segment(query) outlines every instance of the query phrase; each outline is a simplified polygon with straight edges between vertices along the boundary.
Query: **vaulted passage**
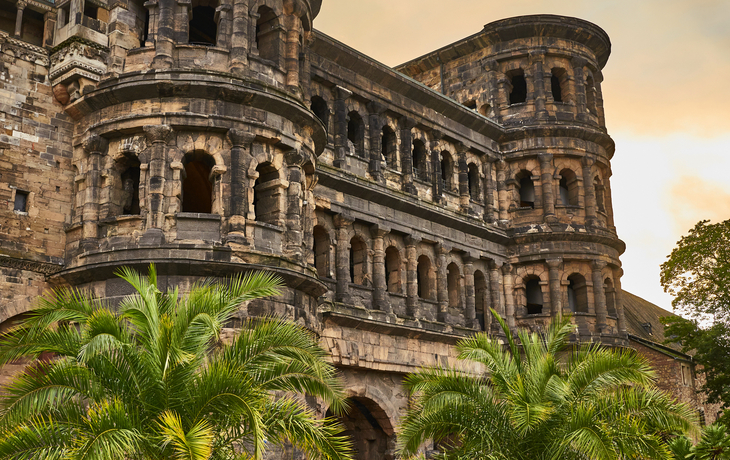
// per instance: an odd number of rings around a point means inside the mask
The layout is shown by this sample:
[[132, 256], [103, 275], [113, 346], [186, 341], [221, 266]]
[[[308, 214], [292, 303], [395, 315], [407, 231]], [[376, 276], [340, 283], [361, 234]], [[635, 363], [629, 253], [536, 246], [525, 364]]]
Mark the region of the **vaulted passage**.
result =
[[[395, 438], [392, 426], [385, 412], [373, 401], [367, 398], [348, 398], [350, 405], [349, 414], [339, 417], [346, 429], [342, 434], [351, 438], [356, 452], [354, 458], [358, 460], [390, 460], [394, 459]], [[332, 416], [331, 412], [327, 411], [327, 416]]]

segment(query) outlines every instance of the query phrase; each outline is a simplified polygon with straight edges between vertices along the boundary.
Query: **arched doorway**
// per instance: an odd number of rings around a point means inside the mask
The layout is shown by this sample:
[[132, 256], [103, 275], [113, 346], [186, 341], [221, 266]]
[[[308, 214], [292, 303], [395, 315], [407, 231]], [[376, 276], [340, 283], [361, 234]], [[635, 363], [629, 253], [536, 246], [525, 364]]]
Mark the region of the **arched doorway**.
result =
[[[369, 398], [361, 397], [350, 397], [348, 401], [350, 408], [347, 414], [338, 417], [346, 429], [342, 434], [351, 438], [355, 451], [354, 460], [394, 460], [395, 434], [388, 416], [380, 406]], [[327, 410], [327, 417], [331, 417], [332, 413]]]

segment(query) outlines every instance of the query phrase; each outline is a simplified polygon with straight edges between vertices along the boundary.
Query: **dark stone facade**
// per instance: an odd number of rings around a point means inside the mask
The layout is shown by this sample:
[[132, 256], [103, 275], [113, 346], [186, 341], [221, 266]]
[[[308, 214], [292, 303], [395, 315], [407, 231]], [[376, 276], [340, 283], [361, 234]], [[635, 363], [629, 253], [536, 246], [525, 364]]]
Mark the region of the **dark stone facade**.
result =
[[601, 89], [602, 73], [610, 52], [609, 38], [599, 27], [578, 19], [546, 15], [519, 17], [489, 24], [480, 32], [393, 70], [312, 29], [320, 0], [62, 0], [53, 5], [41, 1], [16, 2], [18, 27], [0, 33], [0, 110], [3, 122], [0, 147], [0, 321], [19, 321], [41, 291], [62, 284], [86, 288], [114, 302], [130, 292], [113, 274], [120, 267], [157, 265], [162, 285], [186, 289], [197, 280], [266, 267], [282, 276], [287, 286], [282, 297], [249, 304], [240, 315], [274, 314], [291, 318], [318, 333], [345, 377], [354, 407], [345, 424], [356, 434], [361, 458], [392, 458], [397, 422], [408, 401], [399, 379], [422, 365], [455, 364], [455, 341], [478, 330], [497, 331], [489, 309], [494, 308], [514, 327], [541, 328], [560, 312], [573, 314], [577, 340], [632, 347], [622, 299], [620, 259], [624, 246], [614, 229], [610, 179], [614, 144], [606, 131]]

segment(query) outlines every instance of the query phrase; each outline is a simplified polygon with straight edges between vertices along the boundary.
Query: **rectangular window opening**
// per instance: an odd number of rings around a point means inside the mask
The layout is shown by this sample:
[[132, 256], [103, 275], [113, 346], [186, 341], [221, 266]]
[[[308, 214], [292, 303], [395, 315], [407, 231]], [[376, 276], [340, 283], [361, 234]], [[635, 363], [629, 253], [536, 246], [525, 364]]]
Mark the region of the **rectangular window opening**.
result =
[[16, 190], [15, 198], [14, 203], [14, 211], [21, 212], [27, 212], [27, 208], [28, 200], [29, 193], [26, 191]]

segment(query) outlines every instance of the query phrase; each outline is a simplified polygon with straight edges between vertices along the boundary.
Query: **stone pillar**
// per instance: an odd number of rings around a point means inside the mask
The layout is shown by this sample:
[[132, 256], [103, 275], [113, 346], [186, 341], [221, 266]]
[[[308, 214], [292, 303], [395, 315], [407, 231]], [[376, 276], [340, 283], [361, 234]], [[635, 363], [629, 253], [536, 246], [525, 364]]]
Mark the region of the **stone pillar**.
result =
[[57, 12], [49, 11], [44, 14], [44, 26], [43, 43], [43, 47], [47, 49], [53, 48], [54, 44], [54, 40], [55, 32], [57, 21]]
[[597, 115], [599, 121], [599, 125], [605, 128], [605, 113], [603, 105], [602, 88], [603, 75], [601, 71], [597, 70], [594, 74], [595, 93], [596, 97], [595, 99]]
[[304, 8], [301, 2], [297, 0], [285, 0], [284, 5], [285, 14], [284, 21], [286, 32], [285, 62], [286, 78], [286, 84], [288, 89], [293, 92], [298, 93], [300, 80], [299, 75], [299, 62], [300, 44], [299, 40], [302, 30], [302, 26], [300, 18], [304, 12]]
[[230, 49], [231, 44], [230, 43], [232, 19], [231, 17], [232, 7], [230, 4], [224, 3], [215, 8], [215, 19], [217, 24], [218, 24], [216, 40], [216, 47], [226, 49]]
[[476, 312], [474, 272], [474, 264], [475, 258], [470, 255], [463, 256], [464, 284], [465, 306], [465, 312], [466, 326], [475, 329], [479, 329], [479, 325], [476, 318]]
[[547, 222], [555, 219], [555, 197], [553, 181], [554, 170], [553, 161], [553, 154], [543, 153], [538, 155], [539, 163], [540, 161], [542, 195], [544, 220]]
[[441, 243], [436, 245], [437, 263], [437, 298], [439, 307], [438, 311], [437, 320], [443, 322], [447, 322], [448, 318], [449, 304], [449, 299], [447, 274], [447, 260], [446, 256], [450, 253], [451, 248]]
[[503, 319], [505, 316], [505, 310], [504, 303], [502, 300], [502, 277], [500, 271], [500, 267], [493, 259], [488, 261], [490, 284], [490, 290], [492, 307]]
[[27, 3], [21, 0], [16, 1], [16, 18], [14, 36], [17, 38], [21, 38], [22, 31], [22, 27], [23, 13], [27, 5]]
[[405, 237], [406, 253], [406, 266], [407, 298], [406, 302], [408, 314], [418, 321], [421, 319], [420, 302], [418, 295], [417, 270], [417, 255], [416, 248], [422, 239], [412, 236]]
[[484, 183], [484, 221], [488, 223], [494, 223], [499, 217], [498, 208], [494, 207], [495, 184], [492, 176], [493, 160], [489, 158], [483, 162], [483, 173], [485, 178]]
[[248, 185], [247, 172], [251, 159], [250, 150], [256, 135], [246, 130], [233, 128], [228, 130], [227, 136], [228, 140], [231, 144], [231, 187], [229, 229], [228, 240], [238, 243], [245, 243], [245, 224], [248, 213], [248, 202], [246, 194], [246, 189]]
[[560, 271], [562, 264], [562, 259], [548, 259], [546, 262], [548, 266], [548, 273], [551, 309], [551, 315], [553, 318], [563, 314], [562, 307], [562, 295], [561, 288]]
[[164, 222], [164, 197], [167, 144], [168, 139], [173, 131], [171, 127], [167, 125], [144, 125], [143, 129], [150, 145], [149, 166], [149, 183], [147, 191], [148, 214], [147, 227], [149, 233], [152, 229], [161, 236]]
[[495, 164], [497, 171], [498, 210], [498, 215], [500, 223], [505, 227], [509, 222], [509, 215], [510, 197], [506, 182], [507, 176], [506, 178], [507, 173], [506, 162], [503, 160], [497, 160]]
[[496, 60], [488, 60], [485, 66], [485, 70], [487, 71], [488, 95], [488, 102], [490, 105], [494, 114], [494, 119], [497, 123], [501, 123], [501, 115], [499, 80], [504, 76], [498, 72], [499, 65]]
[[382, 158], [382, 131], [383, 121], [381, 117], [386, 108], [382, 104], [372, 101], [367, 106], [369, 114], [370, 141], [369, 172], [373, 179], [377, 181], [382, 181], [383, 179], [381, 168]]
[[172, 67], [173, 63], [173, 52], [174, 44], [173, 40], [174, 26], [174, 10], [177, 6], [176, 0], [157, 0], [158, 6], [158, 17], [156, 34], [155, 39], [155, 54], [151, 66], [154, 69], [168, 69]]
[[342, 168], [346, 165], [346, 154], [348, 150], [347, 141], [347, 122], [346, 101], [352, 94], [352, 92], [340, 86], [336, 86], [334, 90], [335, 98], [334, 106], [335, 150], [335, 158], [333, 162], [333, 167]]
[[385, 262], [384, 236], [390, 232], [390, 229], [378, 224], [370, 226], [371, 235], [373, 239], [373, 284], [374, 288], [373, 295], [373, 303], [376, 308], [389, 314], [394, 314], [387, 291], [388, 283]]
[[466, 155], [469, 148], [462, 143], [457, 144], [459, 188], [460, 198], [460, 209], [462, 213], [468, 214], [471, 212], [469, 186], [469, 181], [467, 159]]
[[348, 290], [350, 279], [349, 269], [350, 265], [349, 256], [349, 230], [354, 221], [352, 217], [341, 214], [337, 214], [334, 218], [334, 222], [336, 227], [336, 286], [335, 301], [346, 303], [349, 301]]
[[615, 305], [618, 317], [618, 329], [621, 334], [627, 334], [627, 327], [624, 307], [623, 302], [623, 293], [620, 280], [623, 275], [623, 270], [619, 268], [614, 270], [614, 277], [613, 277], [615, 293]]
[[612, 171], [609, 169], [606, 176], [604, 186], [604, 205], [607, 218], [607, 225], [611, 231], [615, 232], [616, 230], [614, 221], [614, 217], [612, 203], [612, 196], [610, 184], [610, 178], [612, 175]]
[[607, 326], [607, 310], [605, 294], [603, 286], [604, 284], [602, 271], [608, 263], [596, 259], [592, 264], [592, 277], [594, 301], [596, 318], [596, 332], [601, 333], [606, 332]]
[[83, 148], [87, 156], [87, 173], [85, 193], [83, 208], [83, 239], [81, 245], [84, 251], [87, 251], [98, 248], [98, 227], [101, 185], [101, 173], [100, 169], [101, 165], [101, 157], [106, 153], [108, 146], [107, 140], [93, 133], [83, 144]]
[[403, 186], [403, 190], [408, 193], [415, 194], [417, 193], [414, 183], [413, 170], [412, 134], [412, 129], [416, 124], [414, 120], [404, 117], [400, 119], [400, 130], [401, 134], [400, 139], [400, 148]]
[[[303, 31], [303, 39], [299, 71], [300, 75], [300, 87], [302, 91], [302, 99], [305, 101], [311, 101], [312, 94], [311, 89], [311, 47], [315, 41], [315, 37], [313, 31]], [[325, 126], [326, 131], [329, 131], [329, 126]], [[329, 141], [329, 134], [328, 136], [328, 143]]]
[[509, 262], [502, 265], [502, 271], [504, 282], [505, 313], [507, 324], [511, 329], [515, 327], [515, 316], [514, 293], [513, 271], [513, 267]]
[[575, 97], [577, 114], [576, 115], [577, 120], [582, 121], [587, 121], [587, 99], [585, 85], [585, 81], [584, 68], [587, 63], [585, 59], [578, 57], [574, 57], [571, 61], [574, 73]]
[[307, 157], [299, 150], [295, 149], [290, 151], [285, 154], [285, 159], [288, 166], [289, 174], [289, 185], [287, 189], [286, 240], [285, 251], [287, 255], [298, 261], [303, 261], [303, 227], [302, 229], [303, 176], [302, 165]]
[[540, 49], [529, 52], [532, 65], [533, 83], [535, 90], [535, 105], [536, 115], [538, 119], [546, 119], [548, 115], [546, 108], [546, 97], [544, 71], [543, 67], [546, 50]]
[[229, 70], [233, 73], [239, 76], [243, 74], [248, 65], [249, 31], [249, 23], [248, 0], [233, 0], [232, 15], [232, 31], [230, 40], [231, 46], [229, 66]]
[[439, 203], [443, 194], [443, 190], [444, 186], [443, 182], [440, 157], [440, 153], [438, 150], [439, 143], [443, 137], [443, 132], [436, 130], [432, 130], [430, 133], [430, 145], [432, 169], [433, 173], [432, 182], [432, 190], [433, 202]]
[[583, 183], [585, 202], [586, 225], [593, 226], [597, 224], [597, 210], [595, 190], [593, 184], [593, 166], [595, 162], [595, 158], [591, 156], [585, 156], [582, 160], [582, 167]]

